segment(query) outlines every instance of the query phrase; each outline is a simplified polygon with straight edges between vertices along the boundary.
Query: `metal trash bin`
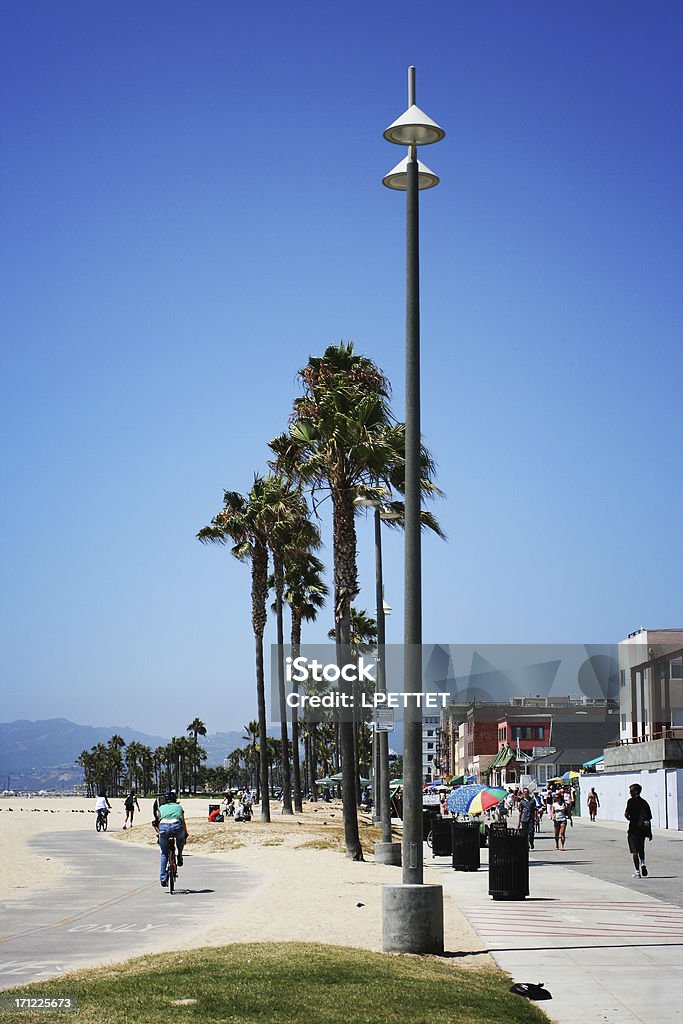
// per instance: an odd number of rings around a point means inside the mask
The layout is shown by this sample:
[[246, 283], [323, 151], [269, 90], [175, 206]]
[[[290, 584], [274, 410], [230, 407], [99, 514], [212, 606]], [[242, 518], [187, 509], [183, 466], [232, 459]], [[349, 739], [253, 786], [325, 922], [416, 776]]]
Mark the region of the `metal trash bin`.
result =
[[451, 830], [452, 820], [448, 818], [439, 817], [434, 819], [432, 823], [431, 838], [432, 857], [444, 857], [451, 856], [452, 852], [452, 847]]
[[462, 822], [455, 820], [451, 824], [452, 866], [454, 870], [467, 871], [477, 871], [480, 866], [480, 827], [478, 822]]
[[521, 900], [529, 896], [529, 848], [526, 830], [495, 828], [489, 832], [489, 894], [496, 900]]
[[423, 841], [427, 841], [429, 835], [432, 831], [432, 827], [435, 820], [441, 818], [441, 811], [440, 807], [423, 807]]

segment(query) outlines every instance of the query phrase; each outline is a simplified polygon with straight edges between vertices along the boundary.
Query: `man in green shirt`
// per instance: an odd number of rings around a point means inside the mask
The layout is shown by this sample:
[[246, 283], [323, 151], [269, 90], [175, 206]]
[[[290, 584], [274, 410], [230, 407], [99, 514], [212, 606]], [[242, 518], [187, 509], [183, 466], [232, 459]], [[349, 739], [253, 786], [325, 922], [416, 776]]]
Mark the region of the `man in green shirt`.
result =
[[177, 850], [177, 863], [179, 867], [183, 865], [183, 858], [182, 853], [187, 836], [183, 807], [177, 802], [177, 795], [173, 790], [166, 793], [165, 802], [155, 809], [155, 823], [158, 827], [161, 853], [160, 878], [161, 887], [166, 887], [168, 883], [168, 841], [171, 836], [175, 837]]

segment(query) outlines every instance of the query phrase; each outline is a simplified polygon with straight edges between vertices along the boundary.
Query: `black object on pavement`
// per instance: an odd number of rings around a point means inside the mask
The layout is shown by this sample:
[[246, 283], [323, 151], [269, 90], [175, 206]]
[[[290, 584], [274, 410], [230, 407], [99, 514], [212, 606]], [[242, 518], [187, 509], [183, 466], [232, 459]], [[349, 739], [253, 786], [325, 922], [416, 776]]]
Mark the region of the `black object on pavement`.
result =
[[452, 820], [449, 818], [437, 817], [433, 819], [431, 833], [431, 839], [430, 843], [433, 857], [451, 856], [452, 852], [451, 830]]
[[480, 866], [480, 827], [478, 822], [462, 822], [455, 820], [452, 823], [451, 839], [452, 843], [452, 866], [454, 870], [467, 871], [477, 871]]
[[499, 830], [491, 830], [489, 837], [489, 894], [496, 900], [521, 900], [529, 896], [529, 850], [527, 833], [525, 830], [513, 829]]
[[549, 991], [543, 987], [543, 983], [533, 984], [535, 983], [518, 983], [510, 986], [510, 992], [521, 995], [534, 1000], [545, 1000], [553, 998]]

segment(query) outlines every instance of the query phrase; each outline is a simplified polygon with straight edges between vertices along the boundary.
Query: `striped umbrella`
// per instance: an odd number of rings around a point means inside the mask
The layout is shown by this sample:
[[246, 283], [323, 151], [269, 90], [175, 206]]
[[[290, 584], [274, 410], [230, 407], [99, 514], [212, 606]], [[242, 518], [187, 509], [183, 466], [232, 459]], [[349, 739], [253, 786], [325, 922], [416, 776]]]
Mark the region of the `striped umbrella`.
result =
[[462, 814], [467, 813], [470, 803], [475, 796], [486, 788], [483, 784], [467, 784], [459, 787], [449, 794], [446, 799], [446, 806], [449, 812], [453, 814]]
[[480, 814], [496, 806], [506, 798], [507, 794], [507, 790], [497, 787], [491, 787], [481, 791], [473, 797], [467, 810], [471, 814]]

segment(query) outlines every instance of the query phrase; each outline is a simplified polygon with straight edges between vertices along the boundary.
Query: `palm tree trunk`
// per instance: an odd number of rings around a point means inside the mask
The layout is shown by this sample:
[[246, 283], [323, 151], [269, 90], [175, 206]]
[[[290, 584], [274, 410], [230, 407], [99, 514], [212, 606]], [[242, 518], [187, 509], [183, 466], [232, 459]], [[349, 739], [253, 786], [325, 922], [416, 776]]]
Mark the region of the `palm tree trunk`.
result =
[[261, 795], [261, 821], [270, 823], [270, 810], [268, 780], [268, 769], [266, 753], [268, 744], [265, 692], [265, 683], [263, 649], [263, 637], [267, 618], [268, 570], [268, 550], [261, 542], [254, 542], [252, 554], [252, 622], [255, 639], [257, 699], [261, 756], [260, 759]]
[[309, 783], [311, 798], [313, 802], [318, 802], [318, 790], [315, 780], [317, 772], [317, 726], [315, 722], [311, 722], [308, 737], [308, 754], [309, 776]]
[[274, 554], [274, 569], [276, 600], [277, 660], [278, 683], [281, 729], [282, 802], [282, 815], [293, 815], [291, 781], [289, 755], [289, 745], [287, 719], [287, 710], [285, 686], [284, 655], [283, 602], [284, 576], [284, 568], [282, 558], [279, 554]]
[[[299, 745], [299, 734], [298, 711], [295, 701], [292, 711], [292, 764], [294, 809], [298, 813], [302, 813], [302, 799]], [[293, 612], [291, 624], [291, 654], [293, 660], [299, 657], [301, 637], [301, 617]], [[293, 692], [298, 693], [298, 682], [293, 682]]]
[[[353, 663], [351, 637], [350, 607], [353, 599], [358, 590], [356, 566], [356, 543], [353, 498], [352, 490], [337, 480], [338, 487], [331, 480], [333, 501], [333, 531], [335, 630], [337, 662], [340, 669]], [[343, 816], [347, 857], [354, 860], [364, 860], [359, 837], [354, 760], [354, 721], [347, 713], [340, 716], [340, 737], [341, 743]], [[341, 677], [339, 686], [340, 692], [348, 696], [348, 704], [352, 707], [353, 685]]]
[[[354, 763], [354, 724], [349, 715], [343, 715], [340, 724], [343, 816], [347, 857], [354, 860], [364, 860], [359, 837], [356, 794], [356, 775]], [[336, 632], [338, 637], [337, 652], [338, 663], [340, 667], [351, 662], [351, 641], [350, 620], [348, 608], [338, 621]], [[340, 683], [340, 690], [352, 697], [352, 685], [342, 679]]]

